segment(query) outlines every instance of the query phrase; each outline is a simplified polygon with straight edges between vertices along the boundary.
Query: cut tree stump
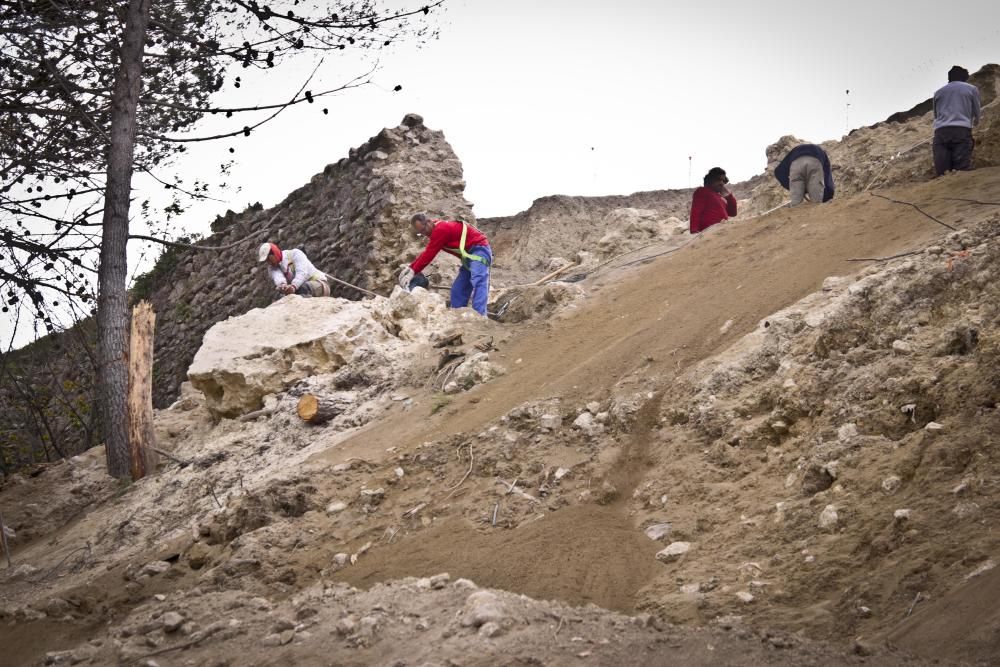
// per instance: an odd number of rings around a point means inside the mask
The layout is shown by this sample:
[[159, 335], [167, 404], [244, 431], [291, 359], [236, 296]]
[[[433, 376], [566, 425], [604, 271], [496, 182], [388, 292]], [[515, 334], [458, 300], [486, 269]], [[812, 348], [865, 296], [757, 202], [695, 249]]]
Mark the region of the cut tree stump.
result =
[[152, 399], [152, 376], [154, 341], [155, 314], [150, 303], [144, 300], [135, 306], [131, 323], [130, 350], [128, 368], [128, 430], [130, 454], [130, 470], [133, 481], [155, 472], [158, 460], [155, 451], [155, 438]]
[[302, 420], [314, 424], [322, 424], [342, 413], [350, 406], [350, 402], [342, 398], [336, 397], [326, 397], [313, 394], [305, 394], [300, 399], [297, 406], [297, 414]]

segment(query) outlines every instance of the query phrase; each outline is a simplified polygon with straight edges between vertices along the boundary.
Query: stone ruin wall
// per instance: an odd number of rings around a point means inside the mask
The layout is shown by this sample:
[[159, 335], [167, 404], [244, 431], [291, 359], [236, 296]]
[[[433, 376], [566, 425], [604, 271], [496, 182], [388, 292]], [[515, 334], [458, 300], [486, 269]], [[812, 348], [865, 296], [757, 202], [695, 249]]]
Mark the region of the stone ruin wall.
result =
[[[465, 200], [462, 165], [441, 132], [426, 128], [421, 117], [410, 113], [398, 127], [385, 129], [341, 160], [329, 166], [271, 210], [253, 207], [239, 214], [229, 213], [212, 224], [216, 233], [198, 244], [225, 247], [253, 235], [252, 239], [221, 251], [181, 251], [169, 271], [157, 276], [150, 298], [157, 313], [154, 374], [154, 405], [164, 407], [175, 399], [205, 332], [217, 322], [270, 303], [276, 294], [267, 273], [256, 260], [256, 250], [260, 243], [271, 240], [283, 248], [300, 248], [319, 269], [360, 287], [385, 295], [391, 293], [400, 264], [413, 258], [423, 245], [408, 233], [408, 216], [417, 211], [474, 221], [471, 204]], [[333, 295], [349, 299], [364, 298], [357, 290], [332, 284]], [[427, 272], [452, 274], [446, 257]]]

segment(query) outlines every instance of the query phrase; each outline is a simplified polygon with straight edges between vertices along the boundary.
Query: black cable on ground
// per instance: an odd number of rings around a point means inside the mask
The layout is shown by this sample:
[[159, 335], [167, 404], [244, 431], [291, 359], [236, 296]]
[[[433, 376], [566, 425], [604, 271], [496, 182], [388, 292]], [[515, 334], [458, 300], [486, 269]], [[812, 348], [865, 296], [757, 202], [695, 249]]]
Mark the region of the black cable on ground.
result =
[[908, 256], [920, 254], [924, 252], [924, 248], [919, 250], [911, 251], [885, 257], [871, 258], [851, 258], [844, 261], [850, 262], [882, 262], [900, 258]]
[[953, 231], [958, 231], [957, 228], [942, 221], [928, 213], [915, 204], [905, 201], [895, 199], [872, 192], [872, 196], [881, 198], [893, 203], [911, 206], [923, 215], [937, 223]]

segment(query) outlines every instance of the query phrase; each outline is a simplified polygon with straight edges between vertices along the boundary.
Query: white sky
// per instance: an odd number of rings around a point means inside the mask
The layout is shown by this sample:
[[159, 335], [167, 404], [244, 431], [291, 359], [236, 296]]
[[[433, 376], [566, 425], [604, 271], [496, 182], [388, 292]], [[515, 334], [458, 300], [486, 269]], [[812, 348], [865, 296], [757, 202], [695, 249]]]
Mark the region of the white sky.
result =
[[[723, 165], [735, 181], [747, 178], [764, 169], [764, 147], [786, 133], [818, 142], [843, 135], [848, 125], [846, 90], [850, 89], [850, 128], [873, 123], [929, 97], [954, 63], [972, 70], [1000, 59], [1000, 4], [994, 0], [957, 1], [947, 4], [894, 0], [815, 3], [811, 12], [790, 10], [793, 4], [771, 0], [748, 2], [545, 0], [448, 0], [440, 20], [441, 38], [418, 49], [406, 43], [384, 59], [376, 87], [290, 111], [258, 137], [236, 140], [238, 166], [229, 182], [244, 189], [230, 194], [234, 211], [258, 200], [268, 207], [385, 126], [394, 126], [410, 111], [423, 115], [428, 126], [443, 131], [464, 164], [468, 196], [479, 217], [513, 214], [529, 206], [534, 198], [554, 194], [594, 195], [688, 186], [689, 156], [693, 156], [693, 182], [712, 166]], [[205, 230], [209, 218], [200, 207], [183, 221], [191, 230]], [[213, 166], [225, 156], [222, 144], [204, 150]], [[332, 73], [345, 64], [335, 57], [325, 65]], [[404, 86], [400, 93], [389, 92], [396, 82]]]
[[[382, 56], [377, 85], [293, 108], [249, 137], [197, 145], [177, 167], [189, 182], [197, 177], [218, 183], [218, 166], [235, 146], [237, 163], [217, 201], [193, 205], [179, 222], [189, 232], [207, 234], [210, 220], [228, 208], [239, 211], [257, 200], [269, 208], [384, 127], [397, 125], [407, 111], [421, 114], [430, 128], [443, 130], [464, 165], [468, 197], [479, 217], [513, 214], [528, 207], [535, 198], [552, 194], [595, 195], [684, 187], [697, 182], [710, 166], [724, 166], [734, 182], [748, 178], [765, 168], [764, 147], [786, 133], [817, 142], [842, 136], [848, 128], [871, 124], [928, 98], [954, 63], [973, 71], [1000, 58], [1000, 1], [962, 0], [949, 3], [895, 0], [813, 3], [809, 12], [778, 0], [737, 1], [449, 0], [437, 16], [441, 38], [421, 45], [406, 41]], [[245, 69], [243, 88], [217, 100], [223, 104], [274, 101], [294, 94], [313, 66], [305, 61], [295, 70], [258, 81]], [[310, 87], [314, 92], [366, 71], [353, 55], [331, 55]], [[130, 254], [131, 272], [148, 269], [149, 252], [141, 263], [138, 243]], [[420, 1], [388, 0], [388, 7], [412, 7]], [[9, 335], [9, 322], [1, 321], [0, 335]]]

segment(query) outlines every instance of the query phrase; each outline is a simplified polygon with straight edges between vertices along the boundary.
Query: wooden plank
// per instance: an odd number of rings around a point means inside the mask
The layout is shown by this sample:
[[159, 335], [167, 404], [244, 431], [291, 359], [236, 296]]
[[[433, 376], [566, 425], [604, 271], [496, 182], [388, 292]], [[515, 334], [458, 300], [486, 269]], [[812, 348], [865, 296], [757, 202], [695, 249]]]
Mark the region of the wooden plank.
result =
[[128, 426], [131, 476], [134, 481], [154, 472], [158, 461], [154, 450], [155, 444], [152, 399], [152, 378], [155, 313], [148, 301], [141, 301], [133, 310], [130, 341], [128, 406], [129, 422]]

